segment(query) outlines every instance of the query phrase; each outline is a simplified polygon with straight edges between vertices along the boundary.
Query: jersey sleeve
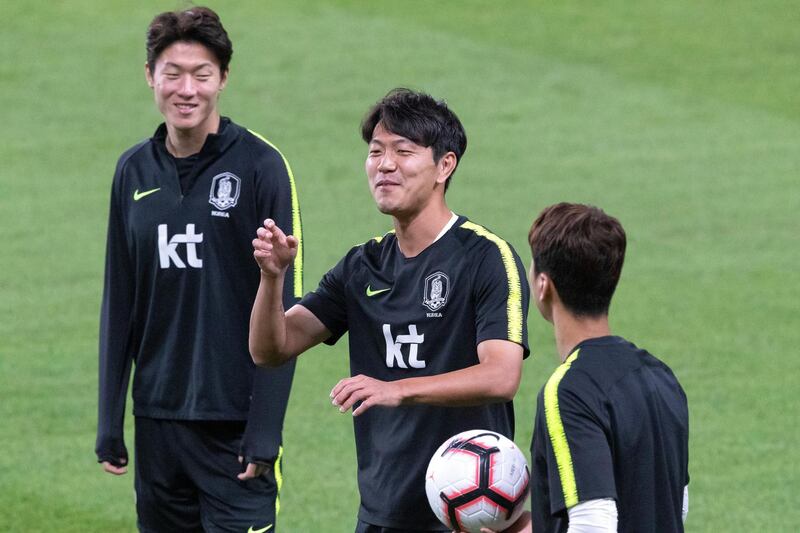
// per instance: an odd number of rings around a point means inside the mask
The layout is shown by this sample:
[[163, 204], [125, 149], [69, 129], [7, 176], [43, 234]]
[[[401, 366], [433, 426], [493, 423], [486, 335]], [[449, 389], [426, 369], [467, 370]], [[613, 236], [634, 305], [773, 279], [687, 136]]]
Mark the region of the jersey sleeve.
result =
[[[286, 234], [295, 236], [299, 243], [296, 259], [286, 273], [283, 290], [283, 304], [285, 309], [292, 307], [302, 294], [303, 237], [299, 203], [293, 174], [287, 159], [270, 143], [262, 138], [269, 148], [259, 157], [256, 170], [256, 203], [260, 222], [271, 217]], [[256, 368], [254, 374], [250, 409], [240, 452], [247, 462], [272, 464], [278, 456], [282, 440], [281, 436], [295, 368], [295, 360], [276, 368]]]
[[529, 289], [524, 268], [521, 261], [510, 245], [498, 238], [488, 242], [476, 269], [473, 288], [476, 305], [476, 320], [477, 342], [493, 339], [509, 340], [522, 346], [526, 358], [529, 353], [526, 322], [529, 302]]
[[257, 170], [256, 189], [259, 225], [267, 218], [273, 219], [286, 235], [293, 235], [298, 241], [298, 249], [296, 258], [286, 273], [283, 295], [284, 308], [288, 309], [298, 301], [303, 294], [304, 242], [299, 201], [294, 176], [288, 161], [273, 145], [264, 140], [270, 148], [260, 157]]
[[127, 461], [128, 455], [124, 440], [124, 414], [130, 373], [132, 364], [131, 335], [132, 312], [135, 287], [135, 275], [127, 244], [124, 218], [121, 204], [122, 170], [125, 161], [121, 158], [116, 170], [112, 187], [107, 235], [104, 282], [101, 309], [99, 337], [98, 427], [95, 450], [99, 462], [106, 461], [118, 466], [122, 465], [121, 458]]
[[347, 276], [347, 269], [348, 255], [344, 258], [333, 268], [324, 275], [317, 288], [305, 296], [299, 303], [313, 313], [332, 334], [324, 343], [331, 345], [335, 344], [348, 330], [348, 321], [345, 294], [345, 287]]
[[546, 434], [544, 438], [551, 513], [555, 514], [579, 503], [597, 499], [617, 498], [611, 448], [606, 435], [609, 430], [609, 422], [600, 407], [603, 397], [588, 375], [579, 371], [569, 371], [569, 361], [561, 365], [547, 383], [543, 391], [544, 424], [540, 427]]
[[240, 455], [245, 458], [245, 462], [263, 463], [272, 465], [278, 456], [282, 441], [282, 430], [295, 369], [296, 357], [279, 367], [271, 368], [256, 368], [253, 383], [251, 407], [241, 446]]

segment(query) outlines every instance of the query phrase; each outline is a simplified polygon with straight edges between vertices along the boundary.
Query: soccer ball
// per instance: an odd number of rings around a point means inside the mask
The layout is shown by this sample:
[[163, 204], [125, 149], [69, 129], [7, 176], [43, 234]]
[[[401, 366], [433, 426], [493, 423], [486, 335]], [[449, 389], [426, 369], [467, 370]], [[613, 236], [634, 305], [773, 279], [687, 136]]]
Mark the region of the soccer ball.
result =
[[443, 443], [431, 458], [426, 474], [426, 492], [429, 503], [436, 516], [448, 527], [457, 531], [478, 533], [483, 526], [499, 532], [513, 524], [522, 513], [527, 496], [530, 472], [523, 453], [511, 440], [495, 432], [484, 430], [471, 430], [457, 434]]

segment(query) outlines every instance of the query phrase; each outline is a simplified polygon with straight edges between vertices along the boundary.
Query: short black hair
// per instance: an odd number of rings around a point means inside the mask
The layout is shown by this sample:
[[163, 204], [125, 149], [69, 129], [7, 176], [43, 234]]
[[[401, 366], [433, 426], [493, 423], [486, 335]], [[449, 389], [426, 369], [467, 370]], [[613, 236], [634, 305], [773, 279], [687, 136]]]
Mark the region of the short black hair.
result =
[[208, 7], [193, 7], [182, 11], [163, 12], [154, 18], [148, 27], [146, 38], [147, 63], [149, 71], [153, 73], [157, 59], [166, 48], [178, 41], [191, 42], [196, 42], [206, 47], [214, 54], [220, 65], [221, 74], [227, 72], [233, 52], [232, 44], [224, 28], [218, 15]]
[[[406, 138], [418, 145], [432, 148], [434, 161], [438, 162], [446, 153], [452, 152], [457, 156], [456, 168], [467, 148], [467, 139], [465, 131], [459, 119], [443, 100], [437, 100], [425, 93], [405, 88], [394, 88], [368, 111], [361, 124], [361, 134], [364, 141], [370, 143], [376, 126], [380, 123], [387, 131]], [[455, 171], [455, 168], [444, 185], [446, 190]]]
[[607, 314], [611, 300], [621, 274], [626, 248], [626, 234], [620, 222], [597, 207], [582, 204], [560, 203], [545, 208], [534, 222], [529, 233], [529, 242], [533, 258], [534, 274], [546, 273], [553, 282], [562, 302], [569, 311], [579, 316], [597, 316]]

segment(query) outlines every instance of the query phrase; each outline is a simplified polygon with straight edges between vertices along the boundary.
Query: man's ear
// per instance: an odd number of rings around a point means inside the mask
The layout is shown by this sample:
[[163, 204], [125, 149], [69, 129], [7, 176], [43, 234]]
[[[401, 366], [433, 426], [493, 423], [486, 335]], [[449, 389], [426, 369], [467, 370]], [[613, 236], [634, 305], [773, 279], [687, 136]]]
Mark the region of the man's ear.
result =
[[552, 281], [546, 273], [537, 273], [534, 281], [537, 285], [537, 291], [539, 298], [539, 302], [544, 302], [548, 300], [552, 297], [552, 293], [553, 289]]
[[553, 312], [553, 305], [559, 298], [552, 279], [546, 273], [538, 273], [535, 277], [534, 282], [536, 285], [534, 293], [537, 299], [536, 305], [545, 320], [552, 322]]
[[154, 80], [148, 64], [146, 61], [144, 67], [145, 73], [145, 77], [148, 85], [152, 90], [154, 87]]
[[437, 164], [439, 168], [440, 173], [437, 179], [437, 183], [445, 183], [455, 170], [458, 161], [454, 152], [448, 152], [440, 158]]
[[219, 91], [222, 91], [225, 87], [227, 83], [228, 79], [229, 69], [227, 69], [221, 73], [221, 79], [220, 84]]

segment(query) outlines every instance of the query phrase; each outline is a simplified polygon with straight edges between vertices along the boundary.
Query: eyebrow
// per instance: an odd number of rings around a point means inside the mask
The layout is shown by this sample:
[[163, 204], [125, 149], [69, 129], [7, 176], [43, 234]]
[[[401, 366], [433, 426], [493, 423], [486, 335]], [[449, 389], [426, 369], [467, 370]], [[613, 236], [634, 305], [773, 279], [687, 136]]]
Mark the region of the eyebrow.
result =
[[188, 70], [192, 72], [195, 72], [204, 68], [212, 68], [214, 67], [213, 63], [209, 62], [205, 62], [201, 63], [193, 68], [189, 67], [188, 68], [178, 64], [170, 62], [166, 62], [164, 66], [166, 68], [175, 68], [179, 70]]
[[[388, 143], [388, 144], [392, 146], [404, 145], [421, 146], [414, 142], [409, 139], [405, 138], [394, 140]], [[387, 144], [379, 140], [372, 138], [369, 143], [370, 145], [375, 144], [382, 146], [384, 146]]]

